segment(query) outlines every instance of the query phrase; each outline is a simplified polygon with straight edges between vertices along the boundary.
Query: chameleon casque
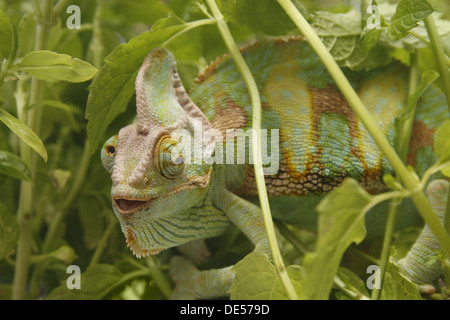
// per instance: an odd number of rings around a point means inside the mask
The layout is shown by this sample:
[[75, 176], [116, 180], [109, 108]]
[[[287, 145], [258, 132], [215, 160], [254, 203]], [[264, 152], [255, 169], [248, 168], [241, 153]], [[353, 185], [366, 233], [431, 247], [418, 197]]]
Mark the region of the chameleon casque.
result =
[[[257, 193], [252, 166], [248, 162], [248, 139], [246, 144], [247, 156], [245, 164], [218, 163], [210, 160], [223, 151], [224, 155], [231, 150], [224, 147], [228, 129], [250, 129], [252, 120], [251, 103], [245, 84], [232, 59], [227, 55], [219, 58], [197, 77], [196, 82], [188, 96], [177, 73], [175, 59], [167, 49], [155, 48], [147, 55], [136, 77], [137, 120], [107, 141], [101, 151], [102, 161], [112, 178], [112, 204], [129, 247], [137, 257], [158, 253], [168, 248], [180, 246], [187, 252], [191, 249], [194, 262], [202, 261], [208, 256], [207, 248], [198, 240], [221, 235], [232, 222], [251, 240], [256, 249], [270, 254], [260, 208], [249, 200], [256, 197]], [[382, 177], [393, 170], [334, 84], [326, 69], [305, 40], [289, 39], [254, 44], [241, 51], [256, 81], [261, 97], [263, 114], [262, 129], [279, 129], [279, 144], [271, 146], [272, 154], [278, 156], [277, 172], [264, 176], [274, 216], [287, 222], [314, 229], [316, 221], [315, 207], [325, 193], [340, 185], [346, 177], [353, 177], [371, 194], [386, 190]], [[344, 71], [365, 105], [393, 144], [396, 135], [394, 121], [405, 106], [408, 87], [408, 72], [405, 66], [395, 63], [369, 72]], [[437, 87], [429, 87], [419, 101], [410, 146], [408, 161], [420, 174], [433, 163], [432, 147], [434, 131], [448, 115], [444, 97]], [[234, 277], [231, 266], [220, 269], [198, 271], [192, 262], [176, 256], [171, 262], [171, 274], [177, 285], [171, 298], [208, 298], [225, 295]], [[440, 179], [431, 189], [430, 196], [436, 211], [445, 212], [448, 183]], [[183, 130], [192, 136], [212, 129], [217, 133], [197, 144], [175, 133]], [[412, 278], [424, 271], [409, 259], [405, 268]], [[383, 225], [376, 213], [366, 219], [367, 227]], [[194, 158], [194, 154], [206, 155], [201, 161], [185, 161], [189, 157]], [[409, 254], [420, 258], [423, 249]], [[437, 246], [428, 241], [419, 246]], [[432, 238], [425, 230], [427, 239]], [[412, 216], [406, 211], [403, 216]]]

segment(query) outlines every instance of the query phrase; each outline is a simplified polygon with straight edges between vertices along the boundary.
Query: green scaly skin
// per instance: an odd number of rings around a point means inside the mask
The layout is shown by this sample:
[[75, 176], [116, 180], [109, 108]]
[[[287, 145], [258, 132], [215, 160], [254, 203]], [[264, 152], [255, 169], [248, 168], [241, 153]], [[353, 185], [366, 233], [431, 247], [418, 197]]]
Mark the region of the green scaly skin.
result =
[[[255, 250], [260, 250], [270, 255], [260, 208], [248, 200], [257, 195], [249, 153], [248, 138], [245, 142], [245, 164], [218, 164], [220, 153], [225, 160], [232, 150], [225, 148], [227, 129], [242, 130], [237, 139], [229, 138], [234, 144], [244, 137], [247, 129], [251, 128], [251, 103], [244, 83], [231, 59], [227, 56], [218, 59], [196, 79], [197, 83], [188, 96], [179, 79], [173, 55], [166, 50], [158, 48], [150, 52], [139, 71], [136, 81], [137, 122], [121, 129], [118, 136], [110, 138], [102, 148], [102, 160], [112, 179], [112, 204], [130, 249], [138, 258], [197, 240], [220, 235], [232, 222], [255, 244]], [[305, 41], [295, 40], [276, 41], [250, 46], [242, 52], [258, 84], [263, 108], [262, 129], [279, 129], [279, 145], [272, 145], [271, 163], [267, 166], [276, 170], [266, 177], [266, 184], [275, 216], [288, 222], [311, 228], [315, 227], [315, 206], [326, 193], [339, 185], [347, 177], [354, 178], [371, 193], [382, 192], [385, 188], [382, 179], [383, 174], [391, 173], [392, 169], [337, 89], [319, 59]], [[395, 137], [394, 119], [405, 107], [408, 86], [407, 69], [396, 63], [370, 72], [345, 72], [368, 109], [393, 144]], [[419, 102], [408, 161], [420, 174], [434, 161], [432, 152], [433, 132], [447, 116], [447, 107], [442, 94], [435, 87], [430, 87]], [[199, 272], [193, 263], [177, 256], [171, 263], [171, 273], [177, 285], [171, 298], [210, 298], [225, 295], [234, 277], [230, 267]], [[377, 214], [366, 220], [368, 227], [384, 226]], [[215, 129], [215, 135], [196, 144], [195, 135], [205, 134]], [[203, 161], [186, 161], [202, 153]]]

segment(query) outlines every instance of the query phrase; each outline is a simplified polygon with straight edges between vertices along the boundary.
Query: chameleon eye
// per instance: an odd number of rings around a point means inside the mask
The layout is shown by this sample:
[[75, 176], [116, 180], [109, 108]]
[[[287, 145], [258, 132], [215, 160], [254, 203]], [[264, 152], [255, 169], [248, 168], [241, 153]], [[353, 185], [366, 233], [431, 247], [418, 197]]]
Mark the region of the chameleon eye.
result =
[[111, 173], [112, 171], [113, 166], [114, 162], [114, 156], [117, 150], [117, 145], [116, 147], [117, 140], [117, 136], [113, 136], [106, 141], [102, 148], [101, 153], [101, 157], [102, 163], [106, 170]]
[[163, 136], [159, 141], [156, 148], [155, 161], [156, 159], [156, 167], [159, 173], [163, 176], [169, 179], [174, 179], [183, 171], [184, 167], [184, 160], [183, 151], [181, 145], [178, 141], [174, 139], [169, 136]]
[[116, 149], [114, 145], [108, 145], [106, 148], [106, 153], [111, 156], [115, 154]]

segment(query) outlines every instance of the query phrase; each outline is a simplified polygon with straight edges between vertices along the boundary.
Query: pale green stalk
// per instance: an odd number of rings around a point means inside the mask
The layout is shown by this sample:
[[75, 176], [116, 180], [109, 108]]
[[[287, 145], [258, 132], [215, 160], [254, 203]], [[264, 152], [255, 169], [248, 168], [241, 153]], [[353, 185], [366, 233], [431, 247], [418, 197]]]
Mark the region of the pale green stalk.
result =
[[420, 188], [420, 182], [409, 172], [401, 159], [397, 154], [384, 135], [382, 131], [364, 106], [362, 102], [337, 64], [320, 39], [312, 28], [293, 4], [290, 0], [277, 0], [278, 2], [300, 30], [308, 41], [327, 69], [338, 87], [359, 119], [363, 124], [393, 168], [397, 176], [411, 193], [412, 198], [419, 212], [438, 240], [446, 256], [450, 258], [450, 236], [443, 227], [425, 195]]
[[261, 103], [259, 93], [254, 79], [238, 48], [218, 6], [214, 0], [207, 0], [207, 3], [217, 23], [218, 28], [231, 55], [246, 84], [247, 88], [249, 92], [253, 108], [252, 109], [252, 151], [254, 163], [254, 168], [257, 187], [266, 232], [274, 264], [281, 281], [286, 291], [287, 295], [290, 299], [298, 299], [297, 295], [288, 275], [282, 259], [281, 253], [278, 246], [274, 227], [271, 215], [266, 189], [262, 165], [260, 127], [261, 129]]
[[[25, 298], [25, 291], [27, 283], [29, 264], [29, 260], [32, 237], [33, 200], [33, 185], [28, 182], [22, 181], [21, 185], [17, 217], [20, 230], [20, 237], [18, 242], [16, 263], [13, 284], [13, 291], [12, 298], [16, 300]], [[44, 9], [37, 25], [36, 34], [35, 50], [41, 50], [46, 47], [48, 36], [52, 21], [53, 0], [46, 0], [44, 3]], [[24, 106], [18, 106], [18, 116], [20, 121], [27, 123], [33, 131], [39, 134], [40, 124], [41, 119], [40, 114], [40, 107], [27, 111], [24, 110]], [[21, 159], [31, 168], [32, 177], [35, 178], [35, 161], [33, 158], [32, 150], [22, 141], [20, 143]], [[41, 100], [43, 92], [42, 81], [33, 78], [31, 85], [29, 99], [29, 104], [31, 105]], [[39, 3], [37, 10], [40, 10]]]
[[[443, 46], [442, 41], [440, 37], [432, 15], [430, 15], [424, 20], [427, 31], [430, 38], [431, 46], [436, 62], [444, 89], [445, 94], [448, 106], [450, 113], [450, 75]], [[444, 221], [445, 229], [450, 233], [450, 193], [449, 191], [446, 213]], [[447, 255], [447, 257], [450, 261], [450, 256]]]

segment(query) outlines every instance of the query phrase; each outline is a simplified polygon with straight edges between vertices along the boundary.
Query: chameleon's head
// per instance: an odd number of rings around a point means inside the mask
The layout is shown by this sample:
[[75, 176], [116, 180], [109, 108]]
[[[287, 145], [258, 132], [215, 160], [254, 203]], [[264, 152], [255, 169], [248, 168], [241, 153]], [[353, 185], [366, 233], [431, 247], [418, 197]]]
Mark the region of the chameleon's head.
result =
[[112, 183], [112, 202], [114, 211], [120, 222], [128, 244], [135, 255], [139, 257], [157, 253], [167, 248], [201, 237], [201, 232], [194, 226], [188, 226], [190, 209], [201, 202], [207, 192], [212, 167], [203, 160], [205, 156], [211, 155], [215, 145], [214, 139], [193, 139], [211, 127], [208, 120], [189, 98], [179, 79], [173, 55], [164, 49], [156, 48], [149, 53], [140, 69], [136, 79], [136, 94], [137, 116], [136, 122], [121, 129], [118, 135], [109, 139], [102, 148], [102, 161], [106, 169], [111, 173]]

